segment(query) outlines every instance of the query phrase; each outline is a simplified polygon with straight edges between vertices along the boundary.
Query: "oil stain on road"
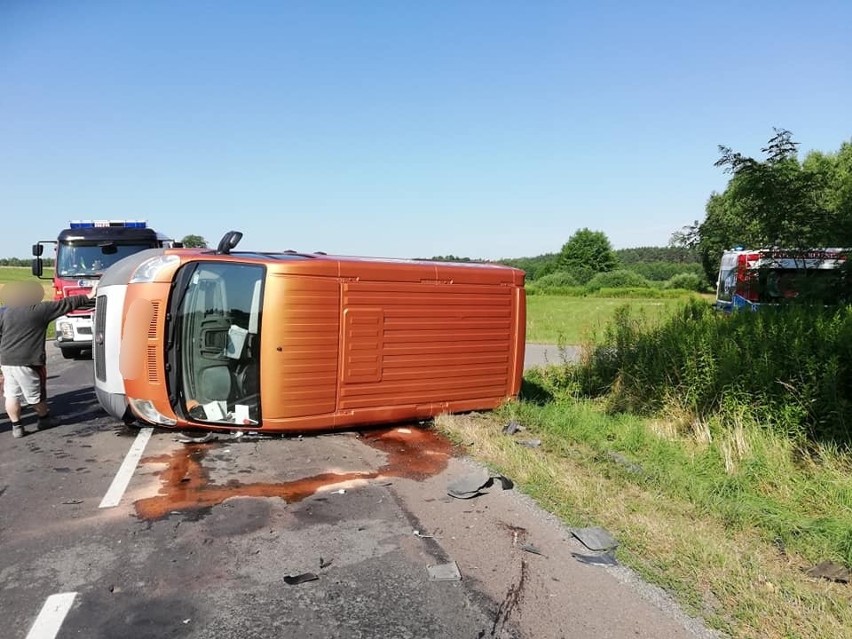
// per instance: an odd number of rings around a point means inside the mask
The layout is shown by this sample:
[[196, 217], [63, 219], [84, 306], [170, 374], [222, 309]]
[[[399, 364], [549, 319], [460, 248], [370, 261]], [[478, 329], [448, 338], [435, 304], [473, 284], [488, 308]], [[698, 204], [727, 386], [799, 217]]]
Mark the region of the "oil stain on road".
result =
[[161, 485], [158, 495], [135, 501], [135, 512], [140, 519], [151, 521], [165, 518], [176, 512], [191, 512], [202, 514], [219, 504], [233, 497], [279, 498], [289, 503], [296, 503], [322, 490], [347, 482], [377, 480], [389, 478], [405, 478], [420, 481], [444, 471], [454, 452], [453, 444], [433, 430], [415, 427], [405, 427], [364, 432], [362, 439], [364, 443], [387, 455], [386, 463], [380, 469], [342, 473], [326, 472], [290, 481], [275, 483], [244, 483], [234, 479], [225, 484], [213, 484], [203, 463], [206, 456], [216, 448], [210, 444], [188, 444], [172, 453], [143, 459], [144, 464], [165, 464], [166, 468], [159, 473]]

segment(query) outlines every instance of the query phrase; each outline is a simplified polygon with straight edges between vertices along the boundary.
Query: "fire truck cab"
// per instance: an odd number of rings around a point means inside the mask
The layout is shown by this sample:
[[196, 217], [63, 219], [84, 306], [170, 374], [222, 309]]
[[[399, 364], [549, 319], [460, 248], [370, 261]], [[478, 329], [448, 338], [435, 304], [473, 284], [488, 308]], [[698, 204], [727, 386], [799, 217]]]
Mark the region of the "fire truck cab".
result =
[[[88, 294], [108, 267], [127, 256], [147, 249], [171, 246], [175, 244], [172, 240], [148, 227], [144, 220], [76, 220], [70, 222], [69, 228], [62, 230], [56, 240], [40, 241], [33, 246], [32, 274], [43, 279], [44, 266], [42, 257], [45, 244], [55, 244], [55, 269], [53, 279], [54, 299], [59, 300], [72, 295]], [[56, 344], [66, 359], [77, 357], [92, 349], [93, 309], [78, 311], [60, 318], [55, 323]]]
[[821, 284], [825, 289], [841, 276], [840, 266], [845, 265], [849, 249], [835, 248], [799, 250], [779, 249], [758, 249], [746, 250], [739, 247], [725, 252], [722, 256], [717, 283], [716, 308], [725, 311], [744, 309], [755, 310], [765, 304], [774, 305], [799, 296], [805, 277], [809, 277], [812, 285]]

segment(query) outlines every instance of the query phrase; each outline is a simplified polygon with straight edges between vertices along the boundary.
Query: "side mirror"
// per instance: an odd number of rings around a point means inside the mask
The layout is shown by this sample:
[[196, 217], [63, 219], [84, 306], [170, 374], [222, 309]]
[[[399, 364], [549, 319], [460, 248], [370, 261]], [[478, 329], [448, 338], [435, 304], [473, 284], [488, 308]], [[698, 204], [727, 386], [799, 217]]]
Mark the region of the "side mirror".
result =
[[230, 254], [231, 250], [236, 247], [243, 235], [240, 231], [229, 231], [223, 236], [218, 245], [216, 253], [225, 255]]
[[32, 255], [38, 257], [40, 257], [43, 253], [43, 245], [39, 243], [32, 245]]
[[43, 262], [40, 257], [36, 257], [36, 258], [32, 260], [32, 274], [36, 277], [41, 278], [43, 274]]

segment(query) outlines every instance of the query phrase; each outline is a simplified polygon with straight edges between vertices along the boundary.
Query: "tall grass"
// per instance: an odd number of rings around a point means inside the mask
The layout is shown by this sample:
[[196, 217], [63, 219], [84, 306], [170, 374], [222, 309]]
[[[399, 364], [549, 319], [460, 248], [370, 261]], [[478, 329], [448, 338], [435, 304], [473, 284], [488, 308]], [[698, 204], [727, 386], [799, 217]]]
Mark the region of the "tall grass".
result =
[[805, 439], [833, 442], [842, 447], [850, 446], [849, 424], [852, 417], [852, 309], [812, 307], [765, 308], [757, 313], [720, 314], [704, 303], [690, 301], [663, 322], [646, 322], [641, 314], [624, 307], [617, 310], [613, 322], [604, 330], [599, 346], [590, 350], [583, 364], [570, 371], [565, 380], [587, 396], [608, 395], [613, 407], [649, 414], [673, 406], [694, 416], [719, 416], [722, 427], [738, 415], [797, 441]]

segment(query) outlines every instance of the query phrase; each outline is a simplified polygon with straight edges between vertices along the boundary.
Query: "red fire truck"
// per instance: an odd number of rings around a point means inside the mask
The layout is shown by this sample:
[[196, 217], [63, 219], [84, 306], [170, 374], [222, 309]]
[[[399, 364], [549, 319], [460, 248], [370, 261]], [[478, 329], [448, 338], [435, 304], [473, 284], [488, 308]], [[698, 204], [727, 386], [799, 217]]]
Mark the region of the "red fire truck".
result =
[[[33, 245], [32, 273], [43, 280], [43, 256], [45, 244], [55, 244], [55, 269], [53, 279], [54, 299], [59, 300], [72, 295], [87, 294], [96, 283], [105, 269], [122, 258], [146, 249], [170, 247], [178, 243], [148, 227], [144, 220], [75, 220], [70, 222], [69, 227], [61, 231], [57, 240], [40, 241]], [[78, 311], [57, 319], [55, 325], [56, 343], [65, 358], [72, 359], [92, 350], [93, 309]]]

